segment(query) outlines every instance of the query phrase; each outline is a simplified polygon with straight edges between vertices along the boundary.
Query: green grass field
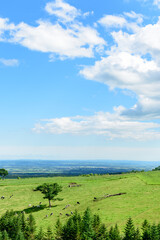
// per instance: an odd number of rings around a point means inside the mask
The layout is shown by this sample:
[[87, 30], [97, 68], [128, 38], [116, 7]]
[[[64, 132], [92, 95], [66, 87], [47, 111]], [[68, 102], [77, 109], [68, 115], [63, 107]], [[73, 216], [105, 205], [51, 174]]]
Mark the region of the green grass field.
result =
[[[0, 200], [0, 211], [1, 215], [7, 210], [13, 209], [15, 211], [24, 211], [28, 213], [32, 212], [36, 220], [38, 228], [42, 226], [45, 230], [49, 224], [52, 228], [54, 226], [59, 215], [62, 222], [64, 222], [67, 218], [66, 213], [70, 214], [70, 212], [76, 209], [81, 213], [88, 207], [90, 207], [93, 213], [98, 213], [103, 221], [108, 227], [117, 223], [122, 230], [128, 217], [132, 217], [136, 225], [139, 227], [145, 218], [152, 222], [160, 222], [160, 172], [147, 172], [145, 173], [138, 173], [118, 175], [110, 175], [86, 177], [78, 176], [80, 177], [65, 177], [43, 178], [33, 178], [10, 180], [0, 180], [0, 197], [5, 196], [4, 200]], [[63, 187], [63, 191], [58, 196], [64, 200], [62, 201], [57, 201], [52, 203], [53, 207], [48, 209], [48, 202], [40, 192], [34, 191], [32, 190], [42, 183], [53, 183], [55, 182], [59, 183]], [[107, 194], [114, 194], [126, 191], [127, 194], [108, 198], [96, 202], [92, 201], [94, 197], [101, 197]], [[38, 205], [40, 201], [44, 207], [43, 209], [35, 208], [33, 209], [29, 207], [29, 204]], [[68, 184], [75, 181], [77, 184], [81, 184], [81, 187], [68, 188]], [[71, 204], [67, 209], [62, 210], [67, 204]], [[78, 200], [81, 205], [76, 205]], [[49, 216], [51, 212], [53, 212], [53, 216]], [[10, 195], [14, 195], [10, 200]], [[44, 217], [48, 214], [48, 218]], [[63, 216], [60, 216], [61, 212]]]

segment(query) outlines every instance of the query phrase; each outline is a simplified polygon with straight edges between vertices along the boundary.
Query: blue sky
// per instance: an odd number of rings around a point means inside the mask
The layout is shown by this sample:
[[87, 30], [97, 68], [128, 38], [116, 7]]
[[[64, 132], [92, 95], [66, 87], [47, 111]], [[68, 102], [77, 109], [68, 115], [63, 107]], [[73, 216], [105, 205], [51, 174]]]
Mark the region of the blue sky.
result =
[[0, 159], [96, 159], [131, 160], [159, 160], [160, 152], [159, 146], [160, 142], [160, 49], [160, 0], [115, 0], [111, 1], [101, 0], [84, 1], [72, 0], [62, 0], [48, 1], [44, 0], [24, 1], [17, 0], [13, 1], [6, 0], [0, 2], [0, 73], [1, 77], [0, 100]]

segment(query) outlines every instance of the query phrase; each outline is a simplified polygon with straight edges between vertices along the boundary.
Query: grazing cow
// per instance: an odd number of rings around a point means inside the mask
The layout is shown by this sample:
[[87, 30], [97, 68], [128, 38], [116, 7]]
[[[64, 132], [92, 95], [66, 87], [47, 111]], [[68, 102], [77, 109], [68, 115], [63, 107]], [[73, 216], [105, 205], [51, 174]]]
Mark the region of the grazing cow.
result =
[[71, 215], [73, 215], [73, 212], [71, 210]]
[[65, 209], [71, 206], [69, 205], [71, 204], [69, 204], [65, 206]]
[[13, 197], [13, 193], [10, 197], [11, 199]]
[[52, 213], [49, 215], [52, 216], [54, 214]]
[[49, 215], [46, 215], [46, 219], [48, 216]]
[[27, 206], [31, 207], [33, 205], [30, 204]]
[[43, 204], [41, 203], [43, 202], [39, 202], [39, 205]]
[[3, 195], [1, 198], [2, 200], [6, 198], [4, 197]]
[[80, 204], [80, 202], [77, 202], [77, 204]]
[[71, 214], [67, 214], [65, 215], [69, 217], [70, 215]]

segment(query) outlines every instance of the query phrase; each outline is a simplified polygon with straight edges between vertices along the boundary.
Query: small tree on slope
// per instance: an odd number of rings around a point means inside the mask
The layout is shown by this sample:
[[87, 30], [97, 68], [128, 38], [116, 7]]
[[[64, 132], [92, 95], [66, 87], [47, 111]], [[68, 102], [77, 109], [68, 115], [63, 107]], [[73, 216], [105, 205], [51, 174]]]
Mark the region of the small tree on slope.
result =
[[48, 199], [49, 203], [49, 207], [51, 207], [51, 200], [55, 201], [56, 200], [63, 200], [59, 198], [55, 198], [58, 194], [58, 193], [62, 191], [62, 187], [56, 183], [50, 184], [44, 183], [43, 185], [39, 185], [36, 189], [38, 191], [40, 191], [43, 195], [44, 193], [44, 199]]

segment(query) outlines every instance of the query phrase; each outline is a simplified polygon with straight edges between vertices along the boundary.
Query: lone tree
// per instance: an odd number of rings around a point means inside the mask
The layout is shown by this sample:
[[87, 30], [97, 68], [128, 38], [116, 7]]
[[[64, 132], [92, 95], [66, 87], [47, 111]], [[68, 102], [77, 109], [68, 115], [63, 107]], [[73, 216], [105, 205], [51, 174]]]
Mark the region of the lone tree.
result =
[[8, 171], [5, 169], [0, 169], [0, 177], [1, 175], [4, 180], [5, 176], [9, 175], [8, 174]]
[[62, 191], [62, 187], [58, 184], [56, 183], [50, 184], [44, 183], [43, 185], [39, 185], [36, 189], [36, 191], [40, 191], [43, 195], [44, 193], [44, 197], [42, 198], [50, 200], [49, 201], [49, 207], [51, 207], [51, 200], [55, 201], [57, 200], [61, 201], [59, 200], [63, 200], [59, 198], [55, 198], [58, 194], [58, 193]]

